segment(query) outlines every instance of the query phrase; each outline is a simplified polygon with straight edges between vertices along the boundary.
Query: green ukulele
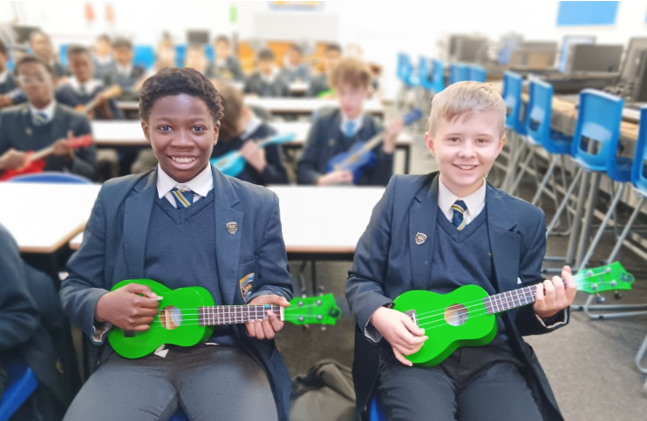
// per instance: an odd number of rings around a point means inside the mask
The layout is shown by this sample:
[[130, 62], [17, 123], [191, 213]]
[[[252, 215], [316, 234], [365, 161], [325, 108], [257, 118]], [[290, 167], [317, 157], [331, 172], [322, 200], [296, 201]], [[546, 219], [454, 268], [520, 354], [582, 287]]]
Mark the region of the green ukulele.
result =
[[299, 325], [317, 324], [334, 325], [341, 314], [332, 294], [315, 297], [293, 299], [287, 308], [276, 305], [225, 305], [215, 306], [211, 294], [202, 287], [189, 287], [172, 290], [155, 281], [147, 279], [121, 281], [112, 288], [113, 291], [131, 283], [149, 286], [154, 293], [161, 297], [159, 304], [160, 311], [146, 332], [127, 332], [115, 326], [108, 335], [108, 340], [115, 351], [123, 357], [133, 359], [142, 357], [152, 353], [162, 345], [167, 344], [182, 346], [192, 346], [205, 341], [210, 337], [216, 325], [242, 324], [266, 318], [268, 309], [278, 316], [280, 320]]
[[[425, 329], [425, 334], [429, 338], [418, 352], [405, 357], [415, 365], [430, 366], [438, 365], [461, 346], [482, 346], [492, 341], [497, 333], [496, 315], [512, 309], [535, 303], [536, 286], [530, 286], [489, 296], [484, 289], [476, 285], [465, 285], [447, 294], [443, 295], [428, 291], [409, 291], [396, 298], [394, 302], [394, 309], [406, 314], [421, 328]], [[573, 276], [578, 290], [595, 293], [613, 290], [628, 289], [635, 278], [626, 272], [620, 262], [599, 268], [584, 270]]]

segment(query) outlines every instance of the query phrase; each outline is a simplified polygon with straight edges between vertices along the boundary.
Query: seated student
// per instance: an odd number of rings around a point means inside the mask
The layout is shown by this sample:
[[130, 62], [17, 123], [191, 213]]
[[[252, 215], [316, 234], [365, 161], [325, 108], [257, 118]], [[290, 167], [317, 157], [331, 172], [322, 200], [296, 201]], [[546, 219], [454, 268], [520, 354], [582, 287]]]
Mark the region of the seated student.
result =
[[49, 36], [40, 30], [35, 30], [30, 33], [29, 40], [29, 45], [34, 55], [38, 57], [51, 66], [57, 83], [64, 83], [68, 72], [66, 68], [61, 65], [59, 61], [55, 59], [55, 54], [54, 47]]
[[133, 64], [134, 53], [132, 44], [129, 40], [122, 38], [118, 38], [113, 43], [113, 53], [116, 63], [115, 67], [106, 77], [104, 82], [106, 86], [110, 86], [117, 84], [121, 86], [123, 93], [122, 98], [131, 97], [136, 95], [133, 88], [140, 78], [144, 77], [146, 70], [139, 66]]
[[242, 82], [245, 78], [238, 58], [231, 54], [232, 52], [229, 38], [221, 34], [220, 36], [216, 37], [214, 43], [215, 59], [211, 68], [211, 75], [215, 78], [222, 78], [226, 80], [234, 80]]
[[[60, 294], [64, 309], [72, 322], [97, 344], [104, 344], [99, 367], [79, 392], [66, 415], [66, 421], [91, 420], [165, 421], [181, 406], [190, 419], [263, 420], [287, 420], [291, 385], [289, 374], [272, 339], [283, 324], [274, 316], [242, 326], [222, 325], [207, 341], [220, 346], [166, 347], [164, 357], [154, 354], [135, 360], [126, 359], [115, 353], [104, 339], [111, 326], [138, 332], [146, 331], [158, 310], [158, 302], [148, 287], [134, 284], [110, 292], [117, 282], [128, 279], [153, 279], [172, 289], [198, 285], [207, 289], [217, 305], [276, 304], [285, 307], [292, 295], [277, 198], [270, 190], [223, 175], [209, 164], [223, 114], [223, 104], [213, 84], [196, 70], [166, 68], [147, 80], [141, 92], [140, 109], [143, 130], [159, 161], [157, 168], [149, 173], [110, 180], [104, 184], [86, 227], [82, 245], [68, 263], [69, 276], [62, 284]], [[254, 273], [251, 289], [242, 288], [238, 280]]]
[[[96, 79], [92, 79], [93, 71], [93, 64], [91, 54], [87, 48], [80, 46], [70, 46], [67, 50], [68, 62], [72, 75], [65, 84], [59, 86], [56, 90], [56, 100], [60, 103], [76, 109], [82, 112], [83, 106], [95, 100], [96, 97], [101, 95], [105, 88], [102, 81]], [[99, 103], [94, 107], [90, 114], [92, 119], [103, 120], [123, 119], [123, 116], [113, 99], [101, 99]]]
[[309, 67], [305, 64], [303, 58], [303, 52], [300, 46], [296, 44], [292, 44], [286, 54], [286, 65], [281, 70], [281, 77], [289, 83], [301, 82], [302, 83], [308, 83], [310, 79], [310, 72]]
[[289, 96], [289, 87], [285, 80], [280, 76], [279, 71], [275, 63], [275, 55], [270, 49], [261, 49], [258, 54], [257, 58], [258, 62], [258, 71], [248, 77], [245, 83], [243, 91], [246, 94], [252, 94], [261, 97], [285, 97]]
[[67, 144], [67, 138], [91, 134], [91, 129], [88, 117], [56, 102], [54, 98], [54, 78], [52, 69], [49, 65], [36, 56], [27, 55], [18, 60], [15, 65], [18, 85], [27, 97], [28, 102], [0, 110], [0, 171], [22, 168], [26, 162], [28, 151], [36, 151], [54, 145], [53, 154], [46, 158], [45, 171], [61, 171], [70, 172], [93, 180], [95, 173], [95, 146], [72, 150]]
[[98, 37], [95, 46], [93, 59], [94, 67], [94, 71], [93, 75], [94, 79], [103, 80], [107, 77], [107, 75], [114, 71], [116, 67], [116, 63], [112, 53], [112, 47], [110, 39], [108, 35], [104, 34]]
[[[562, 420], [554, 395], [532, 349], [523, 341], [522, 336], [549, 333], [568, 323], [568, 309], [576, 294], [576, 287], [569, 267], [565, 266], [559, 276], [543, 281], [541, 268], [546, 246], [544, 213], [539, 209], [490, 185], [485, 178], [504, 144], [506, 107], [501, 95], [490, 86], [476, 82], [459, 82], [433, 97], [425, 143], [439, 165], [439, 172], [423, 175], [394, 176], [376, 207], [368, 227], [359, 242], [347, 283], [346, 295], [357, 322], [356, 329], [354, 375], [358, 410], [363, 409], [374, 393], [380, 398], [387, 419], [395, 421], [406, 420], [519, 421]], [[536, 284], [537, 302], [502, 313], [497, 319], [498, 331], [489, 345], [459, 348], [437, 366], [414, 366], [404, 357], [418, 352], [426, 340], [435, 341], [433, 326], [418, 313], [415, 322], [408, 316], [391, 308], [395, 298], [410, 290], [426, 290], [446, 295], [462, 285], [479, 285], [490, 295]]]
[[146, 79], [152, 76], [164, 68], [169, 67], [176, 67], [176, 50], [171, 38], [168, 34], [165, 34], [158, 43], [155, 52], [155, 60], [153, 68], [147, 70], [143, 77], [141, 77], [133, 87], [133, 91], [139, 92]]
[[212, 78], [209, 72], [209, 65], [203, 45], [197, 44], [191, 44], [187, 49], [185, 58], [184, 67], [191, 68], [196, 70], [208, 78]]
[[[370, 72], [364, 63], [354, 58], [348, 58], [341, 61], [331, 76], [332, 83], [337, 92], [339, 108], [321, 110], [312, 124], [297, 170], [298, 183], [319, 185], [348, 184], [353, 182], [353, 174], [349, 171], [337, 171], [327, 172], [328, 162], [336, 155], [347, 151], [358, 141], [366, 142], [383, 129], [374, 119], [363, 112], [363, 103], [368, 94], [370, 79]], [[383, 143], [373, 149], [377, 159], [375, 165], [364, 172], [357, 184], [362, 185], [386, 185], [393, 172], [393, 163], [396, 140], [403, 123], [399, 120], [393, 120], [386, 129]]]
[[269, 145], [262, 149], [257, 147], [255, 141], [263, 140], [277, 134], [276, 130], [255, 116], [252, 110], [244, 106], [243, 99], [240, 91], [231, 85], [219, 84], [217, 88], [226, 105], [225, 115], [221, 120], [220, 133], [218, 141], [213, 150], [212, 157], [219, 157], [231, 151], [240, 150], [247, 163], [243, 171], [237, 178], [259, 185], [280, 184], [288, 184], [287, 172], [283, 164], [283, 151], [281, 145], [275, 144]]
[[8, 68], [9, 57], [7, 49], [4, 43], [0, 39], [0, 108], [14, 104], [9, 93], [18, 89], [13, 76]]
[[[35, 373], [39, 384], [37, 388], [13, 416], [11, 420], [61, 420], [74, 395], [76, 381], [73, 377], [76, 373], [74, 358], [64, 358], [74, 354], [70, 336], [64, 330], [70, 331], [54, 286], [54, 281], [46, 275], [25, 264], [21, 258], [18, 245], [6, 228], [0, 223], [0, 307], [0, 372], [4, 372], [5, 376], [0, 375], [0, 382], [6, 386], [6, 373], [3, 368], [19, 362], [27, 364]], [[3, 387], [0, 383], [0, 400]]]
[[329, 79], [334, 70], [342, 58], [342, 52], [341, 47], [337, 44], [328, 44], [325, 50], [323, 62], [324, 66], [324, 73], [320, 75], [311, 78], [308, 94], [309, 97], [319, 97], [328, 93], [332, 89], [329, 85]]

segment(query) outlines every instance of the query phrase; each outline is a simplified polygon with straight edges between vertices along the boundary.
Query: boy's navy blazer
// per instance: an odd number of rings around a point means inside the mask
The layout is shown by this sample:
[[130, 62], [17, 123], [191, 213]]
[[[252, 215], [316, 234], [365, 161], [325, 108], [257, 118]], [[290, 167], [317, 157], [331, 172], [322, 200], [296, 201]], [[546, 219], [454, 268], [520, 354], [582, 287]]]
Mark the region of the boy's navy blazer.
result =
[[[68, 263], [69, 277], [62, 283], [60, 294], [64, 308], [72, 323], [80, 327], [85, 334], [92, 338], [95, 308], [100, 297], [122, 280], [143, 278], [147, 235], [152, 208], [157, 197], [156, 170], [144, 174], [127, 176], [110, 180], [103, 185], [86, 226], [82, 245]], [[238, 281], [249, 273], [255, 273], [250, 299], [258, 295], [274, 294], [290, 300], [292, 296], [285, 246], [283, 241], [277, 196], [269, 190], [226, 176], [212, 167], [214, 187], [216, 262], [223, 305], [245, 305]], [[246, 335], [244, 326], [235, 325], [234, 330], [243, 347], [261, 366], [267, 374], [277, 405], [280, 420], [287, 420], [291, 385], [290, 376], [273, 341], [252, 339]], [[226, 224], [230, 222], [236, 222], [238, 228], [235, 234], [229, 234]], [[105, 361], [112, 351], [107, 342], [100, 361]], [[174, 242], [169, 238], [169, 246]]]
[[[357, 397], [357, 410], [361, 412], [371, 398], [379, 370], [378, 346], [384, 346], [383, 339], [376, 344], [366, 337], [364, 331], [373, 312], [381, 306], [389, 304], [402, 293], [412, 290], [427, 290], [432, 269], [431, 263], [438, 208], [438, 172], [425, 175], [393, 176], [383, 196], [374, 209], [369, 225], [358, 243], [347, 283], [346, 294], [352, 311], [357, 321], [353, 373]], [[494, 288], [501, 292], [515, 289], [542, 281], [541, 268], [546, 246], [545, 231], [545, 216], [543, 211], [488, 184], [486, 198], [488, 233], [495, 275]], [[536, 316], [532, 304], [502, 314], [511, 344], [524, 365], [522, 373], [527, 380], [544, 418], [548, 420], [563, 420], [546, 377], [531, 347], [523, 341], [522, 336], [547, 333], [555, 329], [546, 327]], [[415, 244], [416, 233], [427, 234], [427, 241], [420, 245]]]

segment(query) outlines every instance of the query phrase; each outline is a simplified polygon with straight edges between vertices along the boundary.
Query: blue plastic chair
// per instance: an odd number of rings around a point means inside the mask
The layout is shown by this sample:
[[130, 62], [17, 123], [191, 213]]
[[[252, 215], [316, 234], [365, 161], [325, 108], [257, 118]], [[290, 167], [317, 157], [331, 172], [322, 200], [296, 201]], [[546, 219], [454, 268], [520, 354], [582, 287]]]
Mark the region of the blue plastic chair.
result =
[[505, 71], [503, 77], [503, 90], [502, 94], [506, 107], [506, 117], [505, 124], [508, 131], [507, 142], [508, 147], [507, 164], [505, 170], [506, 174], [500, 186], [503, 191], [509, 191], [515, 176], [518, 164], [524, 149], [524, 145], [519, 138], [526, 135], [526, 127], [523, 119], [522, 110], [522, 98], [523, 80], [522, 76], [517, 73]]
[[432, 77], [433, 87], [432, 89], [434, 93], [439, 93], [445, 89], [445, 76], [444, 71], [445, 69], [444, 62], [440, 60], [434, 59], [432, 62]]
[[[176, 55], [175, 60], [175, 65], [180, 68], [183, 68], [185, 64], [186, 53], [188, 46], [185, 44], [179, 44], [175, 46]], [[209, 44], [205, 44], [204, 48], [206, 57], [208, 62], [210, 63], [214, 62], [215, 58], [215, 51], [213, 45]]]
[[167, 421], [189, 421], [188, 417], [186, 415], [182, 409], [178, 409], [178, 411]]
[[450, 85], [458, 82], [470, 80], [468, 78], [468, 69], [466, 65], [457, 63], [452, 63], [454, 64], [450, 64]]
[[54, 172], [42, 172], [44, 173], [32, 174], [27, 174], [15, 177], [6, 182], [19, 183], [53, 183], [76, 184], [91, 184], [91, 181], [84, 177], [73, 174]]
[[468, 80], [473, 81], [482, 82], [480, 83], [485, 83], [487, 78], [487, 73], [486, 69], [480, 66], [472, 65], [471, 64], [468, 68]]
[[60, 64], [64, 67], [68, 68], [68, 61], [67, 50], [69, 46], [68, 44], [63, 44], [59, 46], [59, 58]]
[[369, 418], [370, 421], [388, 421], [385, 415], [381, 404], [378, 398], [374, 397], [371, 402], [369, 413], [370, 417]]
[[38, 381], [32, 370], [25, 363], [15, 363], [6, 367], [8, 378], [8, 386], [3, 395], [0, 405], [0, 421], [7, 421], [29, 397], [35, 390], [38, 385]]
[[134, 56], [133, 60], [133, 64], [139, 66], [149, 69], [153, 68], [155, 60], [155, 55], [153, 47], [149, 45], [134, 45], [133, 48]]
[[419, 85], [427, 91], [433, 91], [434, 86], [433, 81], [433, 75], [430, 74], [429, 69], [429, 59], [425, 57], [420, 55], [418, 65], [418, 73]]

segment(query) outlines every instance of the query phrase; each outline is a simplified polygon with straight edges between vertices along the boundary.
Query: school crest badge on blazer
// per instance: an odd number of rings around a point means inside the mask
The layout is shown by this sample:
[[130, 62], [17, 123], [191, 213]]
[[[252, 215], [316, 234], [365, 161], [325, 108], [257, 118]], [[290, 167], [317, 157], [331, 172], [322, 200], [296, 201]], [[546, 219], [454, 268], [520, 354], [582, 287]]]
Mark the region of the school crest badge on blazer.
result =
[[226, 225], [227, 231], [232, 235], [236, 233], [238, 228], [237, 223], [232, 221], [233, 222], [228, 222]]
[[421, 245], [425, 243], [427, 238], [427, 235], [423, 233], [418, 232], [415, 237], [415, 242], [417, 245]]

